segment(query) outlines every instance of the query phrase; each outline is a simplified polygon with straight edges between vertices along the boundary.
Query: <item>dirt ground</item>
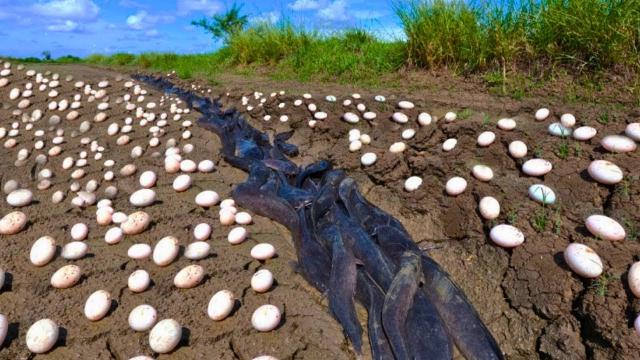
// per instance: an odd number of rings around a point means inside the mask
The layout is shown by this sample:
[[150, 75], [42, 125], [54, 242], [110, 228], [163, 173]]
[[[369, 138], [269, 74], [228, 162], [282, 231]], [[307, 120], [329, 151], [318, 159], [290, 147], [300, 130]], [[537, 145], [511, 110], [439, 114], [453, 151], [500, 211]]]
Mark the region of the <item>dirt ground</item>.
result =
[[[358, 89], [334, 85], [314, 85], [227, 76], [210, 93], [228, 107], [241, 107], [242, 95], [251, 97], [252, 111], [241, 109], [255, 127], [269, 131], [296, 130], [291, 142], [299, 146], [301, 155], [295, 160], [303, 165], [325, 157], [354, 177], [369, 200], [398, 218], [422, 247], [447, 270], [469, 297], [509, 359], [633, 359], [640, 352], [640, 338], [632, 329], [640, 304], [627, 287], [626, 272], [640, 253], [636, 227], [640, 225], [640, 156], [637, 151], [629, 154], [608, 154], [598, 143], [603, 136], [622, 132], [627, 122], [640, 121], [638, 109], [629, 104], [561, 104], [556, 97], [533, 97], [520, 101], [497, 98], [475, 86], [448, 86], [445, 79], [431, 79], [437, 86], [389, 93], [381, 89]], [[234, 247], [225, 242], [227, 228], [217, 224], [217, 208], [204, 211], [192, 202], [200, 190], [213, 189], [226, 198], [233, 184], [243, 181], [245, 174], [220, 161], [216, 136], [193, 127], [193, 138], [179, 144], [192, 143], [196, 148], [187, 158], [214, 160], [219, 167], [213, 174], [194, 174], [194, 188], [178, 194], [169, 187], [174, 176], [163, 173], [162, 158], [150, 156], [155, 150], [146, 146], [150, 134], [136, 128], [129, 145], [117, 148], [114, 137], [104, 136], [107, 124], [130, 115], [113, 110], [106, 122], [93, 125], [88, 133], [70, 137], [81, 121], [93, 118], [88, 107], [80, 120], [61, 122], [67, 133], [64, 152], [44, 165], [56, 171], [51, 189], [36, 191], [31, 168], [35, 154], [29, 156], [29, 166], [14, 168], [18, 148], [33, 148], [33, 134], [19, 136], [16, 148], [0, 151], [1, 184], [12, 178], [34, 191], [38, 203], [23, 209], [30, 221], [26, 230], [15, 236], [1, 236], [0, 266], [11, 275], [0, 293], [0, 312], [8, 316], [11, 323], [9, 337], [0, 351], [0, 358], [31, 358], [23, 340], [30, 324], [43, 317], [54, 318], [64, 329], [61, 341], [44, 359], [126, 359], [134, 355], [151, 353], [146, 333], [135, 333], [126, 325], [130, 309], [146, 302], [156, 307], [160, 318], [176, 318], [186, 331], [178, 350], [159, 358], [183, 358], [250, 359], [260, 354], [270, 354], [281, 359], [355, 359], [338, 325], [328, 313], [325, 299], [292, 270], [295, 254], [283, 227], [259, 216], [249, 228], [252, 240]], [[159, 173], [158, 195], [162, 202], [145, 209], [155, 220], [151, 229], [111, 247], [102, 240], [106, 228], [95, 225], [93, 208], [79, 212], [66, 201], [56, 206], [49, 201], [54, 190], [68, 189], [69, 172], [59, 166], [64, 156], [76, 156], [81, 149], [79, 138], [87, 136], [97, 140], [106, 147], [105, 157], [116, 160], [116, 169], [130, 161], [130, 148], [138, 144], [146, 148], [145, 156], [137, 160], [138, 174], [148, 169]], [[210, 243], [216, 255], [197, 262], [208, 270], [205, 282], [195, 289], [177, 290], [170, 284], [176, 271], [191, 262], [182, 256], [169, 267], [161, 268], [148, 261], [132, 261], [125, 255], [129, 245], [139, 242], [153, 243], [169, 234], [179, 237], [183, 246], [192, 240], [191, 229], [200, 222], [212, 223], [214, 230]], [[68, 228], [80, 219], [90, 225], [90, 256], [74, 262], [83, 268], [83, 281], [71, 289], [55, 290], [48, 284], [52, 272], [69, 262], [59, 257], [43, 268], [36, 268], [27, 260], [31, 243], [44, 234], [54, 236], [60, 245], [69, 241]], [[503, 211], [495, 223], [512, 221], [527, 237], [523, 245], [510, 251], [494, 246], [487, 237], [492, 224], [482, 220], [476, 208], [479, 198], [489, 195], [499, 199]], [[555, 119], [564, 112], [574, 112], [579, 123], [595, 127], [599, 134], [589, 142], [580, 143], [549, 136], [546, 129], [551, 121], [533, 122], [533, 112], [542, 105], [551, 108]], [[572, 274], [562, 260], [562, 251], [571, 241], [589, 244], [603, 259], [606, 275], [596, 281], [584, 280]], [[507, 144], [516, 139], [526, 142], [531, 153], [553, 162], [554, 170], [543, 178], [524, 177], [519, 170], [521, 163], [508, 156]], [[629, 235], [625, 241], [615, 243], [595, 239], [584, 227], [584, 217], [601, 212], [625, 223]], [[126, 93], [115, 72], [78, 66], [51, 67], [56, 72], [93, 83], [107, 78], [113, 83], [108, 93], [113, 100]], [[227, 287], [239, 297], [240, 307], [226, 321], [214, 322], [206, 317], [206, 305], [213, 292]], [[621, 185], [606, 187], [591, 181], [585, 169], [593, 159], [612, 159], [628, 176]], [[116, 304], [107, 318], [92, 324], [81, 313], [87, 296], [100, 288], [112, 292]], [[259, 333], [251, 328], [250, 317], [254, 309], [265, 302], [279, 306], [285, 314], [282, 326], [271, 333]], [[360, 93], [366, 106], [379, 114], [375, 123], [363, 121], [354, 126], [338, 119], [344, 111], [356, 111], [341, 105], [354, 91]], [[527, 197], [528, 186], [542, 181], [558, 194], [558, 205], [543, 209]], [[255, 294], [248, 285], [252, 273], [263, 266], [273, 271], [278, 285], [267, 294]], [[291, 103], [307, 92], [314, 95], [312, 102], [330, 115], [313, 130], [306, 125], [312, 113]], [[155, 285], [143, 294], [132, 294], [126, 287], [126, 278], [137, 267], [149, 271]], [[136, 176], [115, 179], [120, 191], [114, 202], [117, 211], [132, 212], [127, 196], [138, 188]], [[278, 257], [261, 264], [248, 257], [249, 249], [257, 242], [271, 242], [278, 250]], [[355, 126], [372, 137], [372, 143], [359, 152], [348, 152], [347, 132]], [[467, 116], [452, 123], [437, 122], [422, 128], [414, 120], [422, 110], [439, 118], [451, 110]], [[388, 120], [398, 100], [412, 100], [417, 108], [404, 112], [413, 120], [403, 127]], [[468, 191], [455, 198], [443, 193], [446, 180], [455, 175], [468, 179]], [[7, 107], [9, 90], [22, 79], [0, 89], [0, 127], [17, 120]], [[404, 154], [390, 154], [387, 147], [400, 139], [401, 130], [411, 127], [417, 131]], [[470, 167], [479, 163], [491, 166], [496, 177], [486, 184], [472, 179]], [[102, 161], [90, 162], [81, 184], [102, 178]], [[476, 147], [476, 136], [486, 129], [497, 133], [496, 143], [487, 148]], [[403, 180], [412, 175], [422, 176], [424, 183], [416, 192], [403, 191]], [[502, 117], [513, 117], [519, 125], [511, 132], [499, 130], [494, 123]], [[375, 151], [379, 157], [376, 165], [364, 168], [359, 164], [362, 152]], [[534, 215], [543, 211], [549, 219], [545, 230], [537, 231], [533, 225]], [[443, 140], [456, 136], [458, 146], [449, 153], [440, 150]], [[179, 138], [183, 129], [178, 122], [171, 125], [165, 137]], [[616, 111], [607, 125], [597, 122], [603, 111]], [[264, 92], [267, 102], [261, 107], [252, 96], [254, 91]], [[74, 92], [71, 83], [63, 82], [61, 94], [71, 97]], [[563, 142], [569, 142], [568, 158], [557, 155]], [[385, 104], [372, 101], [377, 93], [387, 96]], [[36, 92], [35, 103], [45, 105], [45, 95]], [[327, 103], [324, 96], [337, 95], [338, 103]], [[268, 94], [285, 89], [286, 95], [273, 98]], [[11, 209], [1, 200], [0, 215]], [[185, 86], [208, 84], [175, 80]], [[279, 114], [289, 115], [289, 122], [278, 121]], [[184, 118], [194, 121], [199, 116], [193, 112]], [[267, 123], [262, 119], [267, 112], [274, 118]], [[153, 101], [161, 95], [149, 88]]]

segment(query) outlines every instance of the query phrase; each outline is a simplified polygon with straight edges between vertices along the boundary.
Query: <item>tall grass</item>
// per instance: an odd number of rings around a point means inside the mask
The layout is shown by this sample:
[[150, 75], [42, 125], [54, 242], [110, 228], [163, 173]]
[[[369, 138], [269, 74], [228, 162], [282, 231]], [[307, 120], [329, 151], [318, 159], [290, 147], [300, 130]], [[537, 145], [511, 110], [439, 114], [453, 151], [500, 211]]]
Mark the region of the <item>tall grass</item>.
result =
[[620, 65], [638, 69], [640, 57], [640, 0], [494, 0], [469, 2], [458, 0], [427, 0], [396, 3], [396, 11], [406, 32], [408, 61], [418, 66], [431, 68], [446, 67], [461, 71], [476, 71], [498, 66], [504, 68], [508, 65], [529, 64], [537, 62], [574, 66], [587, 69], [608, 68]]

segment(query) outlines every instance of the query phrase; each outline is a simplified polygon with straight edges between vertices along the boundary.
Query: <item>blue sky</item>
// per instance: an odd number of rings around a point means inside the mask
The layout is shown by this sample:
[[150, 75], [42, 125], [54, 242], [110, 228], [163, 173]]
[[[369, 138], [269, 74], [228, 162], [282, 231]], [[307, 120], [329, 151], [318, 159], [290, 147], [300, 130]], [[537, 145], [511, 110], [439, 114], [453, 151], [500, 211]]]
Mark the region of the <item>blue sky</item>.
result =
[[[43, 51], [50, 51], [54, 57], [70, 54], [80, 56], [97, 53], [160, 51], [170, 51], [180, 53], [197, 53], [215, 50], [220, 45], [200, 30], [190, 25], [191, 20], [223, 11], [232, 5], [232, 0], [171, 0], [163, 1], [141, 0], [44, 0], [36, 1], [14, 0], [0, 0], [0, 55], [40, 57]], [[238, 2], [244, 4], [244, 12], [248, 14], [252, 21], [268, 21], [275, 22], [287, 17], [295, 24], [323, 31], [331, 31], [353, 26], [362, 26], [386, 38], [395, 38], [402, 36], [397, 18], [393, 15], [392, 0], [248, 0]]]

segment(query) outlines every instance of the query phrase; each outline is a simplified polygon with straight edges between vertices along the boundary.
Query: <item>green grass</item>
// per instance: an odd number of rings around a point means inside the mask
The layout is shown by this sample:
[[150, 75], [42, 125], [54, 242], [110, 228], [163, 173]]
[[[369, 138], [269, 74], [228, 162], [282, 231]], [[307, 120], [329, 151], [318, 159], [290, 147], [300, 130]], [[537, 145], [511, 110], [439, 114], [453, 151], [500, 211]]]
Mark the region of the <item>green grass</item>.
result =
[[596, 294], [602, 297], [606, 296], [609, 284], [613, 281], [620, 279], [620, 276], [618, 275], [607, 273], [603, 273], [596, 279], [590, 284], [590, 288], [595, 288]]
[[534, 214], [532, 225], [534, 229], [538, 232], [543, 232], [546, 228], [549, 221], [548, 215], [545, 206], [538, 208]]
[[558, 157], [564, 160], [569, 156], [569, 143], [564, 139], [563, 139], [558, 146], [556, 153]]

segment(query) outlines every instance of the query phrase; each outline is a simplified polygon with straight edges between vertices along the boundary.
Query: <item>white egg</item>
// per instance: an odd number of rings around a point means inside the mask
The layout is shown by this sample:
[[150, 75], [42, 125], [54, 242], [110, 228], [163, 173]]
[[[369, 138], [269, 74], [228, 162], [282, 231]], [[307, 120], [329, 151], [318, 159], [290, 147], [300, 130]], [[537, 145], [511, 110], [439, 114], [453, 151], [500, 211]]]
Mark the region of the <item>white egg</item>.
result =
[[494, 133], [490, 131], [485, 131], [480, 134], [477, 139], [477, 144], [482, 147], [485, 147], [490, 145], [495, 141], [496, 137], [495, 133]]
[[268, 305], [263, 305], [256, 309], [252, 315], [251, 321], [254, 328], [259, 331], [263, 332], [267, 332], [272, 330], [276, 328], [280, 323], [281, 319], [281, 315], [280, 311], [277, 307], [273, 305], [267, 304]]
[[175, 191], [180, 192], [181, 192], [185, 191], [191, 187], [192, 181], [190, 176], [185, 174], [182, 174], [175, 178], [173, 182], [173, 187]]
[[526, 144], [521, 141], [517, 140], [512, 142], [509, 145], [509, 152], [512, 157], [517, 159], [522, 158], [526, 155], [528, 150]]
[[219, 220], [221, 224], [226, 226], [231, 225], [235, 223], [235, 208], [222, 208], [219, 213]]
[[377, 155], [374, 153], [369, 152], [364, 154], [363, 154], [361, 158], [361, 164], [364, 166], [369, 166], [374, 164], [375, 163], [377, 159]]
[[128, 317], [128, 322], [130, 327], [135, 331], [141, 332], [146, 331], [152, 328], [155, 324], [157, 320], [157, 312], [153, 306], [145, 304], [143, 304], [134, 308], [130, 313]]
[[447, 112], [444, 117], [445, 121], [448, 122], [452, 122], [456, 120], [457, 118], [457, 114], [454, 112]]
[[460, 177], [454, 177], [450, 179], [449, 179], [446, 184], [445, 189], [447, 193], [448, 194], [452, 196], [456, 196], [462, 193], [466, 190], [467, 185], [467, 181], [464, 178]]
[[55, 272], [51, 278], [51, 285], [56, 288], [61, 289], [66, 289], [71, 287], [75, 285], [80, 280], [81, 276], [81, 271], [79, 267], [75, 265], [67, 265], [62, 267]]
[[113, 219], [113, 209], [110, 207], [106, 207], [100, 208], [100, 206], [96, 212], [96, 220], [97, 224], [102, 226], [106, 226], [112, 223]]
[[205, 274], [204, 268], [199, 265], [188, 265], [179, 271], [174, 278], [174, 284], [177, 288], [186, 289], [192, 288], [197, 286], [201, 283], [204, 278]]
[[561, 123], [557, 122], [553, 122], [555, 123], [550, 124], [548, 128], [548, 131], [551, 135], [561, 137], [567, 137], [572, 135], [572, 131], [571, 128], [564, 127]]
[[590, 176], [595, 180], [600, 183], [605, 184], [614, 184], [618, 183], [624, 179], [624, 173], [618, 166], [611, 162], [606, 160], [593, 160], [590, 164], [587, 170]]
[[89, 230], [86, 224], [82, 223], [78, 223], [74, 225], [73, 225], [70, 232], [71, 237], [73, 240], [80, 241], [86, 239]]
[[241, 243], [247, 238], [248, 234], [247, 230], [243, 227], [234, 227], [228, 234], [228, 242], [232, 244], [236, 245]]
[[104, 239], [107, 244], [112, 245], [116, 244], [123, 240], [124, 238], [124, 234], [122, 229], [118, 227], [111, 227], [105, 234]]
[[602, 215], [595, 214], [590, 216], [585, 220], [585, 224], [588, 230], [595, 236], [605, 240], [614, 241], [619, 241], [623, 240], [626, 236], [625, 230], [620, 223], [609, 217]]
[[197, 166], [195, 162], [191, 160], [187, 159], [180, 162], [180, 169], [182, 172], [191, 173], [196, 171], [197, 170]]
[[553, 166], [549, 161], [543, 159], [535, 158], [536, 159], [531, 159], [525, 162], [522, 166], [522, 171], [526, 174], [530, 176], [542, 176], [548, 173], [552, 170]]
[[564, 259], [568, 266], [578, 275], [587, 278], [596, 278], [602, 274], [603, 270], [603, 265], [601, 259], [593, 249], [583, 244], [575, 243], [570, 243], [564, 252]]
[[187, 258], [193, 260], [198, 260], [203, 259], [210, 255], [211, 247], [207, 242], [203, 241], [197, 241], [189, 244], [186, 248], [184, 255]]
[[405, 190], [411, 192], [416, 190], [421, 186], [423, 181], [420, 177], [416, 176], [412, 176], [405, 180], [404, 186]]
[[143, 292], [149, 287], [151, 280], [149, 273], [146, 270], [139, 269], [132, 272], [128, 278], [128, 287], [132, 292], [137, 293]]
[[633, 123], [629, 123], [625, 129], [625, 134], [632, 139], [636, 141], [640, 141], [640, 123], [637, 122]]
[[205, 190], [196, 195], [195, 202], [198, 205], [204, 207], [209, 207], [213, 206], [219, 202], [220, 201], [220, 197], [217, 192], [210, 190]]
[[227, 290], [221, 290], [214, 294], [210, 300], [208, 304], [207, 313], [212, 320], [219, 321], [223, 320], [230, 315], [232, 311], [235, 304], [235, 299], [234, 295], [231, 291]]
[[413, 109], [415, 106], [412, 102], [408, 101], [401, 101], [398, 103], [398, 107], [401, 109]]
[[497, 199], [493, 197], [487, 196], [481, 199], [479, 203], [479, 211], [481, 215], [484, 219], [490, 220], [494, 220], [499, 216], [500, 212], [500, 205]]
[[502, 129], [507, 131], [512, 130], [516, 127], [516, 122], [514, 119], [508, 118], [504, 118], [499, 120], [498, 120], [497, 124], [498, 128]]
[[276, 250], [274, 246], [268, 243], [262, 243], [254, 246], [251, 250], [250, 254], [254, 259], [263, 261], [271, 258], [276, 255]]
[[26, 337], [26, 343], [29, 350], [33, 353], [40, 354], [45, 353], [52, 349], [57, 341], [58, 341], [59, 331], [58, 325], [51, 319], [41, 319], [32, 325], [27, 332]]
[[202, 172], [203, 173], [208, 173], [212, 172], [215, 168], [215, 165], [213, 161], [209, 160], [203, 160], [198, 163], [198, 171]]
[[131, 194], [129, 200], [132, 205], [138, 207], [145, 207], [153, 204], [156, 200], [156, 194], [154, 190], [145, 188], [138, 190]]
[[413, 129], [407, 129], [402, 132], [401, 136], [404, 140], [408, 140], [413, 138], [415, 135], [416, 131]]
[[350, 112], [348, 112], [342, 115], [344, 116], [342, 117], [346, 122], [354, 124], [358, 122], [359, 122], [359, 118], [357, 114]]
[[354, 152], [359, 151], [362, 147], [362, 142], [359, 140], [354, 140], [356, 141], [352, 141], [349, 145], [349, 150], [350, 152]]
[[50, 236], [43, 236], [34, 242], [31, 248], [30, 255], [30, 260], [33, 265], [38, 266], [43, 266], [47, 264], [52, 260], [55, 255], [56, 249], [56, 242], [54, 238]]
[[392, 153], [400, 153], [405, 151], [407, 147], [405, 143], [403, 142], [395, 142], [397, 143], [393, 143], [389, 148], [389, 151]]
[[0, 349], [6, 338], [6, 336], [8, 332], [8, 328], [9, 324], [8, 320], [6, 316], [2, 314], [0, 314]]
[[88, 250], [88, 246], [85, 242], [79, 241], [74, 241], [64, 245], [62, 249], [61, 255], [64, 259], [69, 260], [77, 260], [83, 258], [87, 254]]
[[168, 353], [175, 349], [179, 343], [182, 336], [182, 328], [178, 322], [172, 319], [164, 319], [157, 323], [150, 332], [149, 337], [149, 345], [153, 351], [161, 354]]
[[453, 150], [456, 146], [458, 141], [454, 138], [450, 138], [450, 139], [445, 140], [442, 145], [442, 147], [443, 151], [448, 152]]
[[637, 146], [635, 142], [630, 138], [625, 136], [619, 135], [608, 135], [602, 139], [601, 144], [605, 149], [611, 152], [618, 153], [622, 153], [635, 151]]
[[540, 203], [545, 204], [551, 204], [555, 203], [556, 199], [556, 195], [554, 191], [546, 185], [540, 184], [534, 184], [529, 187], [528, 192], [530, 198]]
[[[151, 222], [150, 216], [146, 213], [142, 211], [138, 211], [133, 213], [128, 216], [126, 221], [121, 224], [120, 227], [125, 235], [134, 235], [139, 234], [145, 231], [149, 226]], [[115, 213], [114, 216], [115, 219]]]
[[148, 189], [149, 188], [153, 187], [156, 183], [157, 179], [157, 175], [152, 171], [145, 171], [140, 175], [139, 182], [141, 186]]
[[629, 288], [636, 298], [640, 298], [640, 262], [634, 262], [630, 268], [628, 274], [628, 280]]
[[265, 269], [262, 269], [255, 272], [251, 279], [251, 286], [253, 290], [259, 293], [263, 293], [269, 290], [273, 285], [274, 279], [273, 275], [269, 270]]
[[640, 314], [639, 317], [638, 315], [634, 321], [634, 328], [637, 335], [640, 335]]
[[574, 139], [581, 141], [586, 141], [591, 139], [596, 136], [597, 132], [595, 128], [587, 126], [577, 127], [573, 132], [573, 135]]
[[13, 191], [7, 196], [6, 200], [7, 204], [8, 204], [14, 207], [21, 207], [26, 206], [31, 204], [33, 200], [33, 195], [31, 191], [27, 189], [19, 189]]
[[498, 245], [502, 247], [509, 248], [515, 247], [520, 245], [524, 242], [525, 238], [523, 233], [518, 229], [511, 225], [505, 224], [501, 224], [493, 227], [490, 232], [490, 237], [493, 242]]
[[1, 220], [0, 218], [0, 235], [11, 235], [19, 233], [24, 228], [27, 223], [27, 216], [23, 213], [19, 211], [15, 211], [5, 215]]
[[106, 316], [111, 307], [112, 301], [111, 295], [108, 291], [102, 290], [98, 290], [90, 295], [85, 304], [84, 313], [87, 318], [92, 321], [96, 321], [100, 320]]
[[252, 217], [249, 213], [245, 212], [238, 212], [235, 216], [235, 222], [238, 224], [243, 225], [247, 225], [252, 223]]
[[396, 122], [397, 123], [404, 124], [408, 122], [409, 120], [408, 116], [406, 114], [399, 112], [395, 112], [392, 116], [392, 120]]
[[491, 168], [490, 167], [485, 165], [479, 164], [472, 167], [472, 173], [474, 177], [481, 181], [489, 181], [493, 178], [494, 174]]
[[562, 115], [561, 116], [560, 121], [562, 125], [566, 128], [571, 128], [575, 125], [576, 121], [575, 117], [573, 114], [567, 113]]
[[172, 236], [167, 236], [159, 240], [154, 249], [152, 256], [153, 262], [159, 266], [167, 266], [175, 260], [178, 255], [179, 249], [179, 243], [178, 239]]
[[138, 243], [140, 244], [135, 244], [129, 247], [127, 254], [128, 257], [135, 260], [139, 260], [146, 259], [151, 256], [152, 252], [152, 248], [148, 244]]
[[418, 123], [422, 126], [427, 126], [431, 124], [432, 122], [432, 117], [430, 114], [423, 112], [418, 115]]
[[535, 114], [535, 119], [538, 121], [542, 121], [546, 119], [550, 114], [550, 110], [546, 108], [541, 108], [537, 110]]
[[202, 241], [207, 239], [211, 236], [212, 229], [210, 225], [205, 223], [200, 223], [194, 227], [193, 234], [195, 239]]

